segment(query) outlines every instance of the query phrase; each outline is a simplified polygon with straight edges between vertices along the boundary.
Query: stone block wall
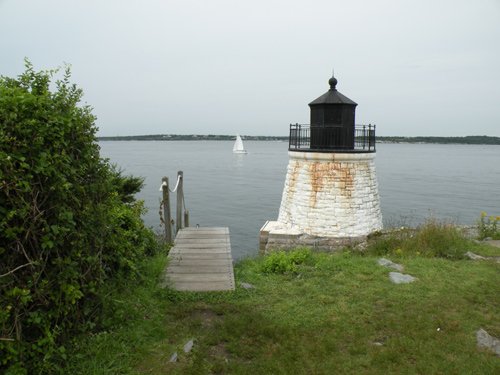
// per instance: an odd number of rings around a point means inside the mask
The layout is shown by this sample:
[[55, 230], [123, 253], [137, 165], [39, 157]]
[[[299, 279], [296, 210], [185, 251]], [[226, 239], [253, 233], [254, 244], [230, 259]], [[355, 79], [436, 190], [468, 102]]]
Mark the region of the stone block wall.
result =
[[288, 250], [303, 247], [311, 248], [311, 250], [333, 252], [348, 247], [354, 247], [366, 241], [367, 237], [365, 236], [343, 238], [339, 237], [325, 237], [315, 236], [298, 232], [284, 227], [276, 221], [267, 221], [260, 230], [259, 245], [259, 250], [261, 254], [266, 254], [272, 251], [281, 250]]

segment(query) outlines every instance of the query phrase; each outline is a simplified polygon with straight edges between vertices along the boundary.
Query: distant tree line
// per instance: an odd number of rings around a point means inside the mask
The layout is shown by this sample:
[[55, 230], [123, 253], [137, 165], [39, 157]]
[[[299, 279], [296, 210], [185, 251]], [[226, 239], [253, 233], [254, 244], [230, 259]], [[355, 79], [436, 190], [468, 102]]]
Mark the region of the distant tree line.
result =
[[475, 136], [453, 137], [442, 137], [422, 136], [412, 137], [390, 136], [377, 136], [377, 142], [398, 143], [425, 143], [448, 144], [485, 144], [500, 145], [500, 137], [484, 136]]
[[[443, 137], [423, 136], [412, 137], [396, 136], [377, 136], [377, 142], [390, 143], [424, 143], [447, 144], [485, 144], [500, 145], [500, 137], [486, 136]], [[235, 136], [231, 135], [216, 135], [212, 134], [204, 135], [191, 134], [187, 135], [171, 134], [157, 134], [153, 135], [118, 136], [102, 137], [98, 137], [99, 141], [187, 141], [207, 140], [226, 141], [230, 141], [235, 140]], [[267, 141], [288, 141], [288, 136], [242, 136], [244, 140]]]
[[[232, 141], [236, 139], [236, 136], [232, 135], [217, 135], [211, 134], [205, 135], [191, 134], [187, 135], [171, 134], [156, 134], [154, 135], [146, 135], [124, 136], [120, 136], [98, 137], [99, 141], [129, 141], [138, 140], [147, 141], [151, 140], [156, 141], [179, 141], [186, 140], [190, 141], [203, 140]], [[241, 136], [245, 140], [284, 141], [288, 141], [288, 136]]]

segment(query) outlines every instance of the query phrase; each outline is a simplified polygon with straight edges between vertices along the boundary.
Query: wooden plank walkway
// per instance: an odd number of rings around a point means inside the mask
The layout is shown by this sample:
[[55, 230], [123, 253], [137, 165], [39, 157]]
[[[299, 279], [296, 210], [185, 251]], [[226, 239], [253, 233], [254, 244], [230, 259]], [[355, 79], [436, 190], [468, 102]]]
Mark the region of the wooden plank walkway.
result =
[[169, 253], [169, 262], [166, 271], [166, 283], [175, 290], [184, 291], [220, 291], [235, 290], [235, 285], [229, 231], [228, 227], [204, 227], [194, 228], [190, 227], [179, 230], [173, 246]]

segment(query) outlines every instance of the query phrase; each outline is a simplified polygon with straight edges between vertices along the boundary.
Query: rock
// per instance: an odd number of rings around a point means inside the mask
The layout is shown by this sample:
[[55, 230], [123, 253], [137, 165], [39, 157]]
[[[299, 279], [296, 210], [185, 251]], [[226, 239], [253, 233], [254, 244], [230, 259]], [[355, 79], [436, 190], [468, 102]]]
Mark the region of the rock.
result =
[[498, 247], [500, 248], [500, 240], [490, 240], [486, 242], [487, 244], [491, 246]]
[[465, 253], [465, 256], [472, 260], [482, 260], [486, 259], [485, 257], [478, 255], [469, 251]]
[[500, 340], [488, 334], [484, 329], [480, 328], [476, 333], [477, 342], [477, 346], [480, 348], [486, 348], [492, 351], [498, 356], [500, 357]]
[[240, 286], [245, 289], [251, 289], [256, 288], [253, 285], [245, 282], [240, 282]]
[[183, 349], [185, 353], [189, 353], [192, 349], [194, 344], [194, 339], [189, 340], [186, 344], [185, 344]]
[[169, 362], [177, 362], [178, 358], [178, 356], [177, 352], [174, 352], [170, 358]]
[[390, 280], [394, 283], [396, 284], [409, 283], [413, 282], [418, 279], [412, 276], [407, 274], [403, 274], [398, 272], [390, 272], [389, 275]]
[[465, 255], [467, 257], [472, 260], [482, 260], [493, 261], [499, 263], [500, 263], [500, 257], [498, 256], [482, 256], [469, 251], [463, 255]]
[[385, 258], [381, 258], [377, 261], [379, 265], [394, 269], [398, 271], [402, 272], [404, 268], [402, 265], [395, 263]]
[[366, 241], [364, 241], [359, 243], [354, 246], [354, 249], [358, 251], [362, 251], [366, 250], [368, 246], [368, 242]]

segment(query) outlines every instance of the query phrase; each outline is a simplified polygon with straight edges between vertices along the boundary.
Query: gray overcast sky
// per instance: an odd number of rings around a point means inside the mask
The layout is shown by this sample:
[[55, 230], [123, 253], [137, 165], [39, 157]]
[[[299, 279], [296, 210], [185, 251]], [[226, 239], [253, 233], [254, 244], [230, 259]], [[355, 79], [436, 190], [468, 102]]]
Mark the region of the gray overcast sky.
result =
[[53, 68], [68, 63], [72, 65], [73, 79], [85, 92], [85, 101], [94, 108], [101, 136], [168, 133], [205, 134], [287, 135], [289, 123], [309, 123], [309, 102], [327, 91], [332, 67], [339, 82], [336, 88], [357, 103], [357, 123], [376, 123], [378, 135], [485, 135], [500, 136], [500, 0], [243, 0], [72, 0], [0, 0], [0, 75], [16, 76], [23, 71], [23, 57], [29, 57], [37, 69]]

